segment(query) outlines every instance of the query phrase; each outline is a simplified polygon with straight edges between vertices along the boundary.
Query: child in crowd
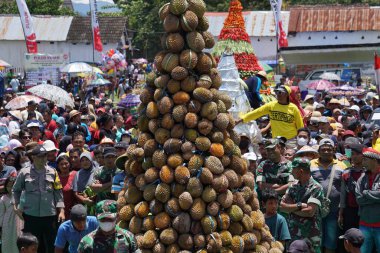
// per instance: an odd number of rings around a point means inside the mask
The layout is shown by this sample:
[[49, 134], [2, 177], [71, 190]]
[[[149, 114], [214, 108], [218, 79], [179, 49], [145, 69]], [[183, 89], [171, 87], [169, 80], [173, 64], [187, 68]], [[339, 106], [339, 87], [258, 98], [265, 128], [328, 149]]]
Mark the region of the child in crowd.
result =
[[1, 245], [1, 252], [5, 253], [10, 252], [17, 252], [17, 248], [16, 244], [17, 238], [20, 235], [23, 228], [23, 222], [20, 217], [18, 217], [11, 202], [12, 196], [12, 188], [15, 182], [16, 178], [15, 176], [11, 176], [6, 179], [5, 184], [5, 189], [6, 193], [0, 199], [0, 224], [2, 244]]
[[17, 239], [17, 244], [18, 252], [21, 253], [37, 253], [39, 243], [37, 238], [33, 235], [29, 233], [27, 233], [20, 235]]
[[275, 190], [271, 189], [267, 189], [262, 192], [262, 202], [265, 209], [265, 220], [266, 224], [269, 228], [271, 233], [276, 240], [281, 242], [285, 246], [286, 241], [291, 239], [287, 223], [284, 217], [277, 213], [279, 201], [278, 194]]

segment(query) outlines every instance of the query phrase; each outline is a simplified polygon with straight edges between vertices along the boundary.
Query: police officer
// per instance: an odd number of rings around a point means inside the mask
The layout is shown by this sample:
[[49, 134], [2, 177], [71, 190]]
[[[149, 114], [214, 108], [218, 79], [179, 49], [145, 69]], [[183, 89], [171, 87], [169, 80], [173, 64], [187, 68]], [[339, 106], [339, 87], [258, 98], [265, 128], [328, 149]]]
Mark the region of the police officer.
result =
[[104, 200], [96, 204], [96, 212], [99, 225], [99, 228], [82, 238], [78, 248], [78, 253], [112, 253], [116, 252], [131, 253], [141, 253], [140, 249], [139, 249], [135, 238], [133, 234], [127, 230], [123, 229], [116, 225], [117, 215], [117, 205], [116, 201], [112, 200]]
[[[42, 145], [38, 145], [30, 151], [29, 154], [33, 161], [31, 165], [24, 168], [20, 171], [13, 188], [13, 202], [16, 214], [25, 220], [24, 232], [29, 232], [36, 236], [40, 242], [38, 250], [39, 253], [54, 252], [54, 244], [57, 228], [57, 215], [59, 223], [65, 220], [64, 211], [64, 207], [62, 187], [56, 170], [47, 165], [47, 152]], [[24, 200], [20, 203], [21, 192], [24, 192]]]

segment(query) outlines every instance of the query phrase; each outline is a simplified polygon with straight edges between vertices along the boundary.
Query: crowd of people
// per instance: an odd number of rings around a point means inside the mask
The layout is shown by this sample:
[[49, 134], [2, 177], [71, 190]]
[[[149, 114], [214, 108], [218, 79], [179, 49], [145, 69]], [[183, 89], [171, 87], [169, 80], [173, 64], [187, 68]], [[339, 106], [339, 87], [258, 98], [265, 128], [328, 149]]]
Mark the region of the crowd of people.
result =
[[[361, 252], [367, 253], [380, 252], [380, 126], [367, 122], [371, 113], [378, 105], [378, 95], [369, 93], [364, 96], [350, 97], [342, 101], [324, 92], [318, 92], [302, 100], [298, 86], [279, 85], [274, 90], [277, 100], [260, 106], [240, 118], [236, 123], [241, 124], [256, 120], [263, 138], [256, 144], [248, 133], [242, 133], [240, 147], [251, 171], [255, 174], [256, 186], [267, 225], [276, 240], [283, 242], [289, 252]], [[6, 97], [0, 109], [0, 145], [1, 149], [0, 170], [0, 226], [2, 230], [2, 241], [1, 248], [3, 253], [14, 252], [115, 252], [140, 252], [133, 234], [117, 226], [117, 195], [125, 186], [124, 164], [116, 162], [127, 150], [129, 145], [136, 142], [139, 134], [136, 124], [138, 116], [130, 109], [116, 107], [111, 98], [115, 91], [86, 94], [74, 96], [75, 108], [59, 108], [53, 102], [43, 101], [38, 104], [31, 100], [19, 116], [3, 108], [13, 97]]]

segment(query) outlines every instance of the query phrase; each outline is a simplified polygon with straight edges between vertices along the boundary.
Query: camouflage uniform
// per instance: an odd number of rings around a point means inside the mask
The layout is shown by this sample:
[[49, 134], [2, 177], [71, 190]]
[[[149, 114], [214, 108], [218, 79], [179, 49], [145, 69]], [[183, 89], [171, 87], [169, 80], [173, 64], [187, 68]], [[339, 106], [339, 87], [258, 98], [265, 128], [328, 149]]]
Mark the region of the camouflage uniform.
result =
[[261, 162], [257, 169], [257, 176], [256, 181], [259, 182], [263, 182], [271, 184], [275, 184], [284, 185], [290, 182], [294, 181], [294, 179], [291, 173], [290, 163], [285, 159], [283, 157], [279, 163], [275, 163], [269, 160], [264, 160], [266, 161]]
[[[309, 218], [310, 217], [303, 217], [299, 216], [294, 213], [290, 213], [288, 218], [289, 230], [293, 240], [308, 238], [312, 243], [316, 253], [321, 252], [320, 247], [321, 249], [321, 216], [318, 208], [314, 216]], [[300, 202], [305, 203], [313, 203], [319, 206], [322, 200], [324, 195], [322, 186], [311, 177], [307, 185], [303, 186], [297, 181], [288, 188], [285, 194], [282, 199], [286, 203], [296, 203]]]
[[[81, 242], [79, 244], [78, 249], [78, 253], [142, 253], [139, 249], [134, 235], [130, 232], [117, 226], [114, 233], [108, 235], [104, 235], [100, 228], [99, 228], [82, 238]], [[117, 211], [117, 206], [116, 201], [112, 200], [106, 200], [99, 202], [96, 206], [97, 219], [100, 220], [103, 218], [109, 218], [116, 219]]]
[[[112, 182], [112, 178], [118, 173], [122, 171], [116, 168], [111, 169], [103, 167], [99, 168], [94, 174], [93, 181], [92, 183], [96, 182], [94, 181], [99, 181], [99, 183], [103, 184], [105, 183]], [[96, 200], [98, 202], [102, 200], [109, 199], [114, 199], [114, 197], [112, 193], [110, 188], [109, 190], [107, 190], [97, 193]]]

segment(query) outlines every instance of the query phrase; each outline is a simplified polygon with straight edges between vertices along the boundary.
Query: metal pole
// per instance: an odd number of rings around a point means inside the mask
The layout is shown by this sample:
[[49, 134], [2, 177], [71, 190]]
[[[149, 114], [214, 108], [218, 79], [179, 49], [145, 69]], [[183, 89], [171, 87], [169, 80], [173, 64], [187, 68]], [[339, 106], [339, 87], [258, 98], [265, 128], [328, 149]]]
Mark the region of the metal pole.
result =
[[89, 1], [90, 9], [90, 28], [92, 40], [92, 60], [93, 64], [95, 62], [94, 57], [95, 59], [95, 52], [94, 37], [92, 25], [92, 11], [91, 0]]

